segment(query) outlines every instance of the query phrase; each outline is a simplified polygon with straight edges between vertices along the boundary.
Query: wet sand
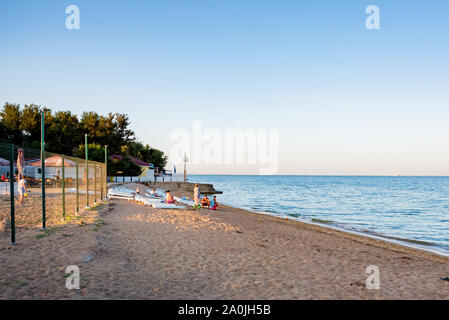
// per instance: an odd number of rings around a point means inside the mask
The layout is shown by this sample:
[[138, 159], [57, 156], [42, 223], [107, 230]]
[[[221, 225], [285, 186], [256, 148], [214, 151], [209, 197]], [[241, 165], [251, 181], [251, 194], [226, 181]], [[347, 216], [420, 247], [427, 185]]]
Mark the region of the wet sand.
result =
[[[172, 210], [156, 209], [123, 200], [111, 200], [94, 210], [86, 211], [80, 216], [52, 227], [45, 233], [34, 228], [23, 228], [17, 235], [18, 245], [11, 246], [7, 234], [0, 235], [0, 299], [7, 299], [207, 299], [449, 299], [449, 283], [440, 279], [449, 276], [449, 259], [429, 253], [378, 240], [299, 222], [277, 218], [228, 207], [218, 212], [207, 210]], [[68, 290], [65, 286], [65, 268], [69, 265], [78, 265], [81, 273], [81, 290]], [[377, 265], [380, 271], [380, 290], [368, 290], [364, 284], [368, 276], [365, 272], [368, 265]]]

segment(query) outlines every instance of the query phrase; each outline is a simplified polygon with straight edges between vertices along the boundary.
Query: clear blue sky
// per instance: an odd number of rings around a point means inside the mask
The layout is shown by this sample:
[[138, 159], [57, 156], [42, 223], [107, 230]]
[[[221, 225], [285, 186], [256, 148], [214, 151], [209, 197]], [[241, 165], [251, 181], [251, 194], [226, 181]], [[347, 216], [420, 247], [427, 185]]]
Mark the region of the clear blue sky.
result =
[[[448, 0], [331, 1], [191, 0], [173, 1], [43, 1], [1, 0], [0, 5], [0, 102], [34, 103], [51, 107], [55, 110], [68, 109], [76, 113], [91, 109], [100, 113], [120, 112], [129, 114], [133, 128], [141, 141], [168, 152], [171, 147], [170, 132], [177, 128], [191, 129], [193, 120], [203, 120], [203, 126], [222, 130], [226, 128], [279, 128], [279, 174], [449, 174], [449, 4]], [[211, 165], [192, 168], [194, 172], [217, 173], [253, 173], [248, 167]], [[375, 3], [380, 9], [380, 30], [366, 30], [365, 7]], [[67, 30], [65, 8], [72, 3], [80, 7], [80, 30]]]

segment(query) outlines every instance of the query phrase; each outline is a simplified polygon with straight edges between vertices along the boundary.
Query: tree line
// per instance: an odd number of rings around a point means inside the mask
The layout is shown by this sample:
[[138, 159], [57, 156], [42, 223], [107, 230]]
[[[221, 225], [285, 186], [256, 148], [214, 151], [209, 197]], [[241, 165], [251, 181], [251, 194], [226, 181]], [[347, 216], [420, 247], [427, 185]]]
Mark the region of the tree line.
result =
[[34, 104], [24, 105], [23, 108], [18, 104], [5, 103], [0, 113], [0, 141], [12, 143], [16, 145], [40, 150], [41, 136], [41, 112], [44, 111], [45, 125], [45, 145], [46, 151], [85, 158], [85, 134], [88, 133], [88, 144], [89, 160], [104, 162], [104, 146], [108, 144], [108, 152], [109, 156], [116, 154], [123, 156], [123, 160], [108, 161], [108, 175], [117, 175], [117, 171], [125, 175], [140, 175], [140, 167], [131, 162], [129, 158], [131, 156], [152, 164], [160, 169], [164, 168], [167, 162], [167, 158], [162, 151], [143, 144], [137, 140], [134, 132], [130, 127], [129, 117], [125, 114], [113, 113], [102, 115], [92, 111], [82, 113], [80, 117], [70, 111], [59, 111], [53, 112], [51, 109]]

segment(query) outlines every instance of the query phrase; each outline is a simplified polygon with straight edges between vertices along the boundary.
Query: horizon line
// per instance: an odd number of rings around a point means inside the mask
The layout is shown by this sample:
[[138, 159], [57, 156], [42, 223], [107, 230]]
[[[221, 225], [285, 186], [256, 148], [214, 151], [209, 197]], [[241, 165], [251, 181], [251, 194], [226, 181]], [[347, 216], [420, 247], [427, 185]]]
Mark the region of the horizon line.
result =
[[186, 176], [204, 175], [213, 176], [330, 176], [353, 177], [449, 177], [449, 173], [448, 175], [402, 175], [382, 174], [377, 175], [373, 174], [372, 175], [368, 174], [276, 174], [272, 175], [250, 174], [227, 174], [225, 173], [221, 174], [197, 173], [191, 173]]

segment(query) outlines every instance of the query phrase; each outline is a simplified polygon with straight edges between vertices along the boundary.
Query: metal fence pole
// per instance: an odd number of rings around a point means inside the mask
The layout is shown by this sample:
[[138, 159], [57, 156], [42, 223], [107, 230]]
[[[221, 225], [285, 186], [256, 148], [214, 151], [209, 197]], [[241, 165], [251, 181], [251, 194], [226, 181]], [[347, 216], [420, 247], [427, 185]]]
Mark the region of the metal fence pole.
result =
[[94, 162], [94, 202], [96, 205], [97, 201], [97, 166]]
[[62, 161], [62, 205], [63, 217], [65, 220], [65, 166], [64, 161], [65, 163], [64, 156], [65, 155], [61, 155]]
[[11, 144], [10, 165], [10, 199], [11, 203], [10, 216], [11, 238], [11, 244], [15, 244], [15, 208], [14, 187], [14, 144]]
[[46, 211], [45, 192], [45, 147], [44, 136], [45, 132], [44, 130], [45, 126], [44, 119], [44, 111], [43, 109], [41, 116], [41, 182], [42, 204], [42, 228], [45, 229], [46, 227]]
[[78, 158], [76, 161], [76, 212], [79, 213], [79, 171]]
[[85, 164], [86, 182], [86, 208], [89, 208], [89, 180], [88, 155], [87, 134], [85, 134]]
[[103, 180], [104, 182], [103, 177], [103, 166], [100, 165], [100, 192], [101, 190], [100, 196], [100, 200], [103, 201]]
[[105, 145], [105, 169], [104, 167], [105, 173], [105, 194], [107, 194], [108, 188], [107, 189], [108, 175], [107, 171], [108, 159], [108, 147], [109, 146]]

